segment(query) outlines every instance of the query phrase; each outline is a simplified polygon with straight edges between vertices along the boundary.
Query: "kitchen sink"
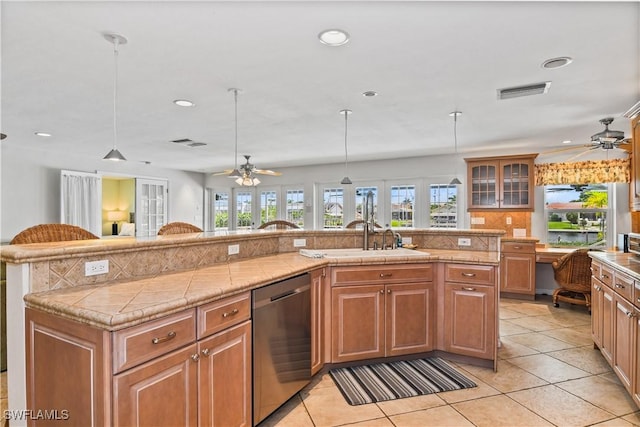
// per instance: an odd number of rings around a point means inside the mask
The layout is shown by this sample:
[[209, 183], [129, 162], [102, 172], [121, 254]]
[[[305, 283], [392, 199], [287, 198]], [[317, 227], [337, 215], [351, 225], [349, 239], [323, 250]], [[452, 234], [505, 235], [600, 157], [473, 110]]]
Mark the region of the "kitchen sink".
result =
[[363, 258], [386, 257], [402, 257], [425, 256], [429, 256], [430, 254], [426, 252], [411, 250], [412, 249], [401, 248], [385, 250], [365, 250], [357, 248], [349, 248], [345, 249], [301, 249], [299, 253], [304, 256], [315, 258]]

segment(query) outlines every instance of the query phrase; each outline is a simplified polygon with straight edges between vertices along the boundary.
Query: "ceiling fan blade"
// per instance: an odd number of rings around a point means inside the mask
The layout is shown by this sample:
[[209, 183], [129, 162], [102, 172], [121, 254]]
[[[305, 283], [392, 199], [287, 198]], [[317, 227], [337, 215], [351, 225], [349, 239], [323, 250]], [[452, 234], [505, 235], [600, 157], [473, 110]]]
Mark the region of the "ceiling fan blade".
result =
[[228, 175], [230, 174], [234, 171], [231, 169], [226, 169], [228, 170], [219, 171], [221, 172], [215, 172], [211, 174], [215, 176]]
[[283, 174], [280, 172], [273, 171], [271, 170], [257, 169], [253, 169], [253, 173], [261, 174], [266, 175], [276, 176], [280, 176]]
[[591, 147], [591, 143], [587, 145], [576, 145], [558, 148], [542, 152], [541, 155], [545, 155], [550, 154], [559, 153], [567, 151], [571, 151], [580, 149], [584, 149], [586, 147]]

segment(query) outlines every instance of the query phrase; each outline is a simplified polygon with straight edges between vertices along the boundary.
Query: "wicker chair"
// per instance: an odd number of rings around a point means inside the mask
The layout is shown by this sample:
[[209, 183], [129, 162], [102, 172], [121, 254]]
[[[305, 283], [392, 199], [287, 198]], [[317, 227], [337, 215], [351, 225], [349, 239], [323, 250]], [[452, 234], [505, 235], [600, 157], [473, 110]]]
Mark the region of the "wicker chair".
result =
[[284, 220], [272, 220], [274, 221], [269, 221], [262, 224], [257, 228], [262, 229], [271, 228], [280, 229], [299, 229], [299, 226], [291, 222]]
[[591, 310], [591, 259], [588, 254], [589, 249], [578, 249], [563, 256], [552, 263], [554, 273], [554, 277], [559, 287], [555, 289], [552, 296], [552, 300], [555, 307], [559, 307], [558, 301], [568, 302], [574, 304], [585, 305], [590, 312]]
[[[345, 226], [346, 229], [353, 229], [358, 228], [358, 226], [365, 224], [366, 221], [362, 220], [356, 220], [352, 221]], [[375, 228], [383, 228], [377, 223], [375, 223]]]
[[11, 241], [10, 244], [22, 244], [67, 241], [79, 240], [99, 239], [99, 237], [84, 229], [75, 225], [63, 224], [41, 224], [26, 229], [17, 234]]
[[157, 234], [160, 235], [180, 234], [191, 233], [199, 233], [204, 231], [198, 227], [188, 223], [182, 222], [172, 222], [168, 223], [161, 227]]

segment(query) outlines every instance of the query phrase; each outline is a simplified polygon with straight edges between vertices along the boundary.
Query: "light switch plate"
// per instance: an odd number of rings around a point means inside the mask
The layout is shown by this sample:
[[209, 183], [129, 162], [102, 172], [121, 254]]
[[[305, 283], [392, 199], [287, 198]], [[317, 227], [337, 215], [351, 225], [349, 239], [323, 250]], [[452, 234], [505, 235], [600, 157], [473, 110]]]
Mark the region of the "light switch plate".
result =
[[305, 247], [306, 245], [306, 239], [294, 239], [293, 244], [294, 247]]
[[458, 246], [471, 246], [471, 239], [469, 238], [458, 238]]
[[240, 254], [239, 253], [239, 244], [234, 244], [236, 245], [229, 245], [228, 248], [228, 255]]

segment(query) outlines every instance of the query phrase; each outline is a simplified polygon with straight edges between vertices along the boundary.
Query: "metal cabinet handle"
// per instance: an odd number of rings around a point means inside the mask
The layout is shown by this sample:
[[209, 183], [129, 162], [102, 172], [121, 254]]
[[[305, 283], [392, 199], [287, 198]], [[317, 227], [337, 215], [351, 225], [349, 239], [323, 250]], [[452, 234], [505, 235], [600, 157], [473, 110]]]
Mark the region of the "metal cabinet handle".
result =
[[474, 291], [477, 289], [473, 287], [462, 287], [462, 290], [469, 291]]
[[[596, 286], [595, 289], [597, 289], [595, 290], [599, 292], [602, 291], [602, 287], [600, 286]], [[639, 301], [640, 303], [640, 298]]]
[[380, 273], [380, 278], [388, 277], [392, 277], [392, 273]]
[[628, 311], [625, 313], [628, 318], [632, 318], [636, 316], [635, 315], [633, 312]]
[[155, 337], [151, 340], [152, 344], [159, 344], [171, 340], [177, 336], [176, 332], [172, 331], [171, 331], [164, 337]]
[[477, 275], [474, 273], [469, 273], [461, 272], [462, 276], [469, 277], [474, 277]]
[[520, 246], [513, 246], [515, 247], [513, 248], [518, 250], [523, 248]]
[[610, 278], [610, 276], [606, 274], [602, 273], [602, 277], [608, 279]]
[[387, 289], [387, 294], [391, 294], [391, 289]]
[[378, 292], [380, 292], [380, 294], [384, 294], [384, 289], [382, 289]]
[[615, 285], [616, 288], [621, 289], [625, 289], [625, 286], [621, 284], [617, 283]]
[[206, 348], [202, 350], [201, 349], [201, 353], [205, 356], [209, 356], [210, 354], [210, 349]]
[[197, 353], [191, 355], [191, 359], [195, 362], [198, 362], [200, 358], [199, 354]]
[[223, 318], [225, 318], [236, 314], [240, 311], [236, 308], [235, 308], [229, 312], [224, 312], [222, 315]]

